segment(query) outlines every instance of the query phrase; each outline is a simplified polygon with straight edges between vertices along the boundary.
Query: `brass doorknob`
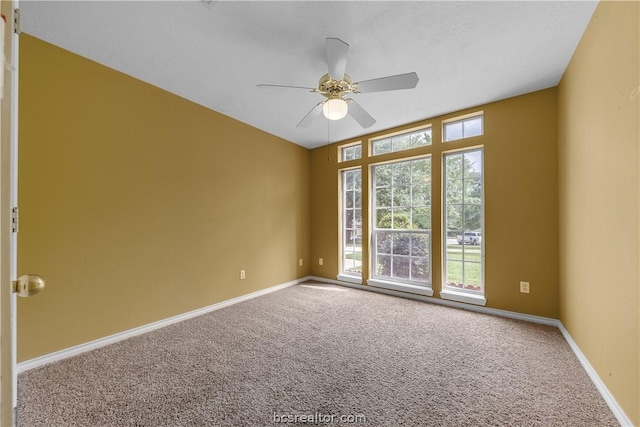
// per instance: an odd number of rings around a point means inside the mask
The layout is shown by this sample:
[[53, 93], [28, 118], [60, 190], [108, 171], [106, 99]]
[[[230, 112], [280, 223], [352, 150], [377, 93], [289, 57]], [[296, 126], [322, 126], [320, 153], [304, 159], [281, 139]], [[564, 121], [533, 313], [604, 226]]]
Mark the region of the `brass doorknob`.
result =
[[32, 296], [39, 293], [44, 289], [46, 284], [44, 279], [41, 276], [32, 274], [22, 275], [17, 281], [13, 281], [13, 292], [17, 293], [18, 296], [23, 297], [27, 297]]

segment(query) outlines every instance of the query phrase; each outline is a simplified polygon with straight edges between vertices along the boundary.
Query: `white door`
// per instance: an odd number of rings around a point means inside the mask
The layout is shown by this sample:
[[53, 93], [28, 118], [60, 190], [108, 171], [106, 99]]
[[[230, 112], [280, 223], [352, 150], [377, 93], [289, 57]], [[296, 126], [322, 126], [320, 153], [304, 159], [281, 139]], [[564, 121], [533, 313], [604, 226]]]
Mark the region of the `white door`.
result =
[[0, 426], [16, 426], [17, 419], [16, 326], [16, 295], [27, 296], [38, 292], [44, 287], [44, 283], [38, 276], [26, 275], [17, 280], [17, 197], [18, 99], [18, 35], [16, 31], [15, 18], [18, 0], [9, 1], [3, 0], [0, 4], [3, 28], [2, 41], [4, 57], [0, 57], [0, 73], [2, 85], [0, 107]]
[[12, 166], [13, 142], [13, 112], [14, 108], [13, 95], [12, 71], [6, 67], [13, 57], [13, 19], [14, 15], [12, 2], [2, 1], [1, 10], [4, 21], [4, 30], [3, 34], [4, 60], [2, 65], [2, 100], [0, 106], [0, 318], [1, 322], [0, 333], [0, 363], [1, 367], [0, 386], [0, 426], [14, 426], [14, 409], [16, 400], [15, 373], [15, 342], [13, 336], [15, 328], [15, 297], [12, 291], [12, 284], [15, 279], [15, 241], [11, 227], [14, 180]]

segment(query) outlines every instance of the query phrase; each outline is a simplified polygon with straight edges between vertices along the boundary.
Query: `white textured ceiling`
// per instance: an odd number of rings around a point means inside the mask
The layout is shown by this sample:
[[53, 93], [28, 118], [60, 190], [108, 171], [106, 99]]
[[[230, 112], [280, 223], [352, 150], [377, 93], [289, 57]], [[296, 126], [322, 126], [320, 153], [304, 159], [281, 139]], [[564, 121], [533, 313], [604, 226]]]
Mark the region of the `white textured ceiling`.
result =
[[[23, 31], [32, 35], [300, 145], [311, 148], [328, 143], [328, 131], [333, 142], [557, 85], [597, 5], [594, 1], [425, 2], [301, 1], [214, 1], [208, 4], [200, 1], [43, 1], [21, 0]], [[415, 71], [420, 79], [416, 89], [352, 95], [378, 122], [365, 131], [350, 117], [329, 124], [323, 116], [306, 129], [295, 128], [297, 124], [313, 106], [324, 99], [321, 95], [300, 90], [255, 88], [260, 83], [315, 87], [320, 77], [326, 72], [325, 37], [338, 37], [350, 45], [346, 72], [356, 81]]]

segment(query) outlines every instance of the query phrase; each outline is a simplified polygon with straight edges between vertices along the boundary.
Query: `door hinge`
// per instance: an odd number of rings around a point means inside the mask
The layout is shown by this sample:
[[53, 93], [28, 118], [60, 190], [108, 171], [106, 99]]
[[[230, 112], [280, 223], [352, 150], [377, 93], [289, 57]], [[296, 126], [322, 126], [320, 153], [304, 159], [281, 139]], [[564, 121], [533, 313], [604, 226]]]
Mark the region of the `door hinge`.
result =
[[11, 213], [11, 229], [13, 233], [17, 233], [18, 232], [19, 218], [19, 211], [18, 207], [13, 207]]
[[17, 35], [21, 34], [21, 14], [20, 9], [15, 9], [14, 12], [14, 33], [19, 34]]

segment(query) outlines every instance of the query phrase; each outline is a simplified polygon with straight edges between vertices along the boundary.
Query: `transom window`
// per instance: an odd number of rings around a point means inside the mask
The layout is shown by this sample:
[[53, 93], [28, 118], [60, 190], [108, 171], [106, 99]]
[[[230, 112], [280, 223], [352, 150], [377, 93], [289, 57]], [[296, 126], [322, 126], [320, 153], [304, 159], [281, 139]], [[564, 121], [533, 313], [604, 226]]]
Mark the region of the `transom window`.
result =
[[431, 287], [431, 156], [419, 159], [376, 165], [372, 167], [373, 213], [372, 242], [372, 277], [378, 279], [427, 287]]
[[362, 157], [362, 146], [361, 142], [356, 144], [353, 144], [339, 147], [340, 159], [341, 162], [359, 159]]
[[443, 140], [446, 142], [483, 135], [483, 115], [481, 112], [480, 114], [458, 120], [454, 120], [443, 123]]
[[371, 152], [373, 156], [377, 155], [405, 150], [418, 147], [431, 145], [432, 141], [432, 135], [431, 126], [399, 134], [385, 137], [378, 139], [371, 140]]

